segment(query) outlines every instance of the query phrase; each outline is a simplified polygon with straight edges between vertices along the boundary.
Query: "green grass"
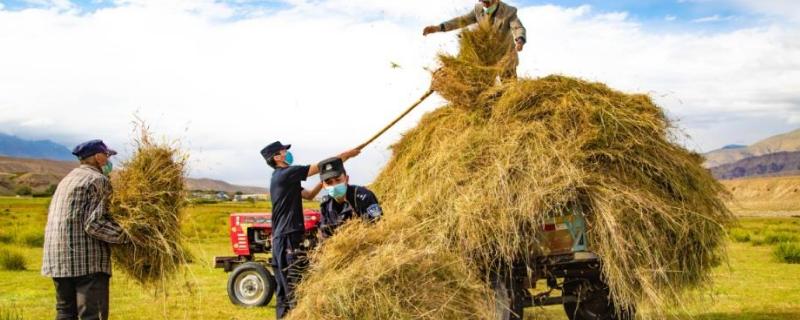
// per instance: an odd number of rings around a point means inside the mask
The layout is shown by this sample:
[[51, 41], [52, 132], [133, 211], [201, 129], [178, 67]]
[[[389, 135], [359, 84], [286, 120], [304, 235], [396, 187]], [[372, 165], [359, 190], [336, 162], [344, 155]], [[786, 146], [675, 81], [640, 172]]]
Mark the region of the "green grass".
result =
[[18, 236], [17, 243], [25, 245], [31, 247], [42, 247], [44, 243], [44, 235], [43, 231], [29, 231], [25, 233]]
[[[198, 205], [188, 208], [186, 222], [182, 227], [195, 258], [189, 269], [189, 274], [172, 282], [167, 296], [142, 289], [117, 269], [111, 279], [111, 319], [274, 319], [274, 301], [267, 308], [247, 309], [231, 305], [226, 292], [227, 273], [211, 267], [214, 256], [232, 255], [232, 251], [228, 232], [228, 215], [232, 212], [261, 212], [270, 210], [268, 203], [262, 202], [253, 204], [245, 202]], [[800, 319], [800, 264], [789, 264], [776, 259], [774, 251], [781, 244], [754, 246], [751, 241], [739, 241], [734, 234], [763, 238], [781, 233], [800, 236], [800, 218], [747, 218], [729, 232], [732, 240], [728, 246], [730, 262], [714, 270], [714, 283], [711, 290], [688, 294], [684, 310], [677, 312], [676, 319], [728, 320], [737, 319], [753, 320], [760, 319]], [[12, 235], [12, 240], [0, 243], [0, 250], [13, 248], [24, 255], [28, 269], [23, 271], [0, 271], [0, 320], [20, 318], [3, 318], [3, 312], [9, 311], [12, 316], [24, 315], [25, 319], [54, 319], [54, 290], [52, 280], [40, 275], [42, 248], [37, 246], [28, 246], [19, 240], [23, 235], [43, 232], [46, 221], [47, 199], [0, 198], [0, 218], [1, 234]], [[560, 305], [543, 308], [530, 308], [526, 310], [526, 319], [567, 319]], [[306, 207], [315, 208], [315, 203], [305, 203]]]
[[24, 320], [22, 311], [15, 306], [13, 305], [8, 306], [0, 305], [0, 320]]
[[0, 251], [0, 270], [16, 271], [25, 270], [26, 268], [26, 260], [24, 255], [14, 250], [3, 248]]
[[[182, 227], [195, 259], [188, 269], [188, 274], [172, 282], [166, 295], [143, 289], [128, 278], [120, 271], [115, 269], [111, 282], [111, 319], [274, 319], [274, 300], [268, 307], [252, 309], [236, 307], [229, 301], [226, 290], [227, 275], [223, 270], [212, 268], [213, 256], [231, 256], [232, 252], [228, 230], [228, 217], [231, 212], [263, 212], [271, 210], [268, 202], [242, 203], [229, 202], [192, 206], [186, 212], [186, 222]], [[41, 246], [28, 246], [32, 242], [27, 235], [43, 234], [46, 222], [49, 199], [0, 198], [0, 234], [9, 235], [10, 240], [0, 243], [0, 250], [18, 248], [28, 263], [27, 270], [19, 271], [0, 270], [0, 309], [11, 304], [24, 311], [24, 319], [50, 319], [55, 317], [55, 295], [52, 280], [40, 275], [42, 252]], [[318, 208], [318, 204], [310, 202], [303, 204], [308, 208]], [[0, 312], [0, 320], [5, 319]]]
[[752, 239], [751, 238], [750, 232], [744, 229], [738, 228], [734, 228], [729, 231], [729, 235], [731, 239], [737, 242], [748, 242]]
[[779, 262], [796, 264], [800, 263], [800, 245], [797, 244], [800, 240], [800, 218], [751, 218], [742, 220], [741, 226], [729, 230], [729, 236], [733, 241], [741, 243], [749, 243], [754, 246], [772, 246], [773, 250], [773, 255]]
[[0, 232], [0, 244], [8, 244], [13, 242], [14, 240], [14, 236], [9, 234], [3, 233], [5, 232]]
[[792, 264], [800, 264], [800, 244], [792, 242], [785, 242], [779, 244], [775, 249], [773, 253], [776, 258], [781, 261]]

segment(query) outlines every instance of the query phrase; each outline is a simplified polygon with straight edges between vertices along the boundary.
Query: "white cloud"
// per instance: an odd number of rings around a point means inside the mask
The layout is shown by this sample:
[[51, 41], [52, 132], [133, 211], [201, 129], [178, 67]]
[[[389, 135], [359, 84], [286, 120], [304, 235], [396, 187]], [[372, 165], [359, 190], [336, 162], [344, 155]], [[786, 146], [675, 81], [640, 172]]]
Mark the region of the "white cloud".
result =
[[[228, 179], [236, 182], [265, 185], [269, 173], [257, 151], [275, 138], [292, 143], [299, 162], [312, 162], [359, 144], [414, 101], [428, 87], [429, 73], [422, 68], [433, 66], [436, 52], [455, 50], [456, 34], [421, 35], [422, 27], [464, 12], [475, 3], [471, 0], [426, 1], [420, 0], [381, 2], [363, 0], [289, 1], [293, 6], [284, 11], [247, 14], [215, 1], [121, 0], [119, 6], [82, 14], [49, 10], [0, 11], [0, 129], [41, 138], [49, 134], [68, 144], [100, 136], [117, 145], [127, 142], [133, 113], [151, 121], [155, 131], [183, 139], [193, 156], [193, 175]], [[520, 8], [520, 14], [529, 31], [529, 43], [523, 53], [520, 73], [536, 76], [560, 73], [606, 82], [625, 91], [651, 92], [696, 138], [690, 145], [706, 149], [797, 124], [789, 121], [800, 112], [798, 88], [800, 84], [800, 47], [798, 31], [778, 25], [720, 33], [649, 32], [622, 12], [594, 14], [590, 6], [575, 7], [540, 6]], [[349, 165], [352, 177], [362, 183], [374, 177], [389, 155], [385, 150], [403, 129], [413, 126], [422, 113], [442, 104], [438, 97], [424, 105]], [[714, 120], [719, 114], [730, 120], [724, 123]], [[403, 67], [391, 69], [391, 61]]]
[[794, 0], [727, 0], [732, 2], [745, 8], [753, 10], [759, 13], [786, 17], [800, 23], [800, 1]]
[[700, 18], [694, 19], [691, 21], [697, 23], [716, 22], [723, 21], [721, 20], [725, 19], [718, 15], [714, 15], [712, 16], [708, 16]]

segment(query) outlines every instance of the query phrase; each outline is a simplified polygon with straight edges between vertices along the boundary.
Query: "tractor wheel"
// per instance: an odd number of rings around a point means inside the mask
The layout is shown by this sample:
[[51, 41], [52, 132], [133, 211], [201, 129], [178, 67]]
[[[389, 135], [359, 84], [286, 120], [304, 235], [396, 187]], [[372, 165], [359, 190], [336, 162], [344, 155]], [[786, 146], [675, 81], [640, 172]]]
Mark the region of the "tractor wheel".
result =
[[247, 307], [257, 307], [266, 306], [272, 298], [276, 287], [276, 283], [274, 278], [261, 263], [255, 262], [247, 262], [237, 267], [230, 273], [228, 281], [227, 289], [230, 300], [237, 305]]
[[599, 279], [565, 279], [564, 290], [564, 295], [571, 295], [579, 298], [579, 302], [565, 302], [563, 306], [567, 315], [570, 320], [630, 320], [635, 319], [635, 311], [631, 310], [623, 310], [618, 312], [610, 296], [609, 290], [608, 286]]
[[497, 320], [522, 320], [524, 316], [525, 289], [519, 284], [512, 280], [512, 277], [495, 274], [491, 276], [491, 286], [494, 292], [496, 305], [495, 310]]

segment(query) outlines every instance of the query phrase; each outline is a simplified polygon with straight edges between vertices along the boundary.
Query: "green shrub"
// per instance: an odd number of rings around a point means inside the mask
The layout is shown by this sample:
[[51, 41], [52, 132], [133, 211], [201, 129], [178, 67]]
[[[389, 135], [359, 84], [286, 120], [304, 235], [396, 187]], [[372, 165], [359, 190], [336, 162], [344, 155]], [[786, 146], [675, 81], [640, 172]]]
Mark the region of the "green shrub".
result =
[[768, 244], [774, 244], [788, 242], [793, 242], [798, 240], [797, 236], [793, 234], [784, 232], [775, 232], [767, 231], [764, 236], [764, 242]]
[[0, 269], [8, 270], [12, 271], [25, 270], [26, 268], [26, 262], [25, 257], [21, 254], [17, 252], [12, 251], [5, 249], [0, 249]]
[[793, 242], [784, 242], [779, 244], [775, 247], [774, 254], [777, 259], [783, 262], [793, 264], [800, 264], [800, 244]]
[[738, 228], [734, 228], [730, 230], [729, 235], [734, 241], [739, 242], [749, 242], [751, 239], [750, 233], [746, 230]]
[[18, 186], [15, 190], [16, 195], [23, 196], [29, 196], [31, 195], [33, 191], [32, 191], [31, 187], [27, 186]]
[[190, 204], [195, 205], [215, 204], [219, 203], [219, 201], [211, 199], [198, 198], [194, 198], [189, 200]]
[[6, 244], [11, 243], [14, 239], [14, 237], [12, 235], [0, 232], [0, 243], [4, 243]]
[[43, 247], [44, 241], [44, 234], [41, 232], [28, 232], [18, 237], [18, 243], [31, 247]]

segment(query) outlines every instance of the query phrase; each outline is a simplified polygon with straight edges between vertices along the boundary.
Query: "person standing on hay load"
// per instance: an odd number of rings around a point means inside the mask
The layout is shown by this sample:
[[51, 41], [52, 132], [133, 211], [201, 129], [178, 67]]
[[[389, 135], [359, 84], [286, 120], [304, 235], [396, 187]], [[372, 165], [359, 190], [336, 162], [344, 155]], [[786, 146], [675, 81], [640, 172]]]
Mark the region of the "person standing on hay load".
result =
[[365, 187], [349, 184], [349, 178], [344, 167], [342, 159], [333, 157], [322, 161], [318, 165], [321, 171], [320, 178], [328, 195], [324, 197], [320, 205], [321, 209], [321, 221], [320, 234], [323, 239], [332, 236], [337, 228], [348, 220], [358, 217], [370, 222], [374, 222], [380, 219], [382, 215], [382, 210], [375, 194]]
[[425, 27], [423, 31], [424, 36], [433, 33], [450, 31], [463, 28], [480, 22], [487, 21], [499, 32], [513, 42], [513, 48], [511, 56], [505, 71], [502, 76], [503, 79], [516, 79], [516, 69], [519, 63], [518, 52], [521, 52], [526, 42], [526, 30], [517, 15], [517, 9], [499, 0], [479, 0], [472, 11], [464, 15], [439, 24]]
[[[274, 169], [271, 179], [269, 188], [272, 206], [272, 255], [276, 284], [276, 318], [280, 319], [286, 316], [295, 305], [294, 296], [294, 287], [300, 279], [300, 273], [304, 262], [303, 253], [299, 246], [304, 239], [304, 220], [302, 199], [311, 200], [318, 194], [322, 187], [322, 183], [317, 184], [312, 190], [306, 190], [302, 188], [301, 183], [311, 176], [318, 174], [320, 170], [318, 165], [293, 166], [293, 154], [288, 151], [292, 145], [284, 145], [277, 140], [261, 150], [261, 154], [265, 159], [268, 165]], [[354, 149], [342, 153], [338, 157], [345, 161], [359, 154], [360, 150]]]
[[111, 251], [110, 244], [120, 244], [128, 242], [128, 238], [123, 229], [108, 215], [108, 202], [112, 191], [108, 176], [113, 168], [108, 158], [118, 153], [106, 147], [102, 140], [91, 140], [75, 147], [72, 153], [80, 159], [80, 166], [69, 173], [58, 185], [50, 203], [46, 227], [41, 274], [53, 278], [56, 291], [56, 319], [107, 319], [109, 311], [109, 280], [111, 276]]

